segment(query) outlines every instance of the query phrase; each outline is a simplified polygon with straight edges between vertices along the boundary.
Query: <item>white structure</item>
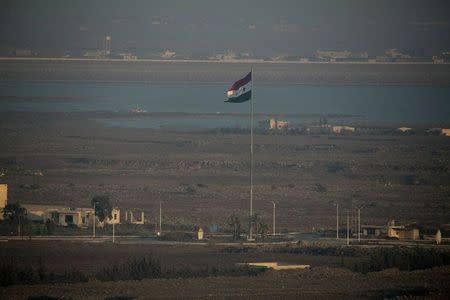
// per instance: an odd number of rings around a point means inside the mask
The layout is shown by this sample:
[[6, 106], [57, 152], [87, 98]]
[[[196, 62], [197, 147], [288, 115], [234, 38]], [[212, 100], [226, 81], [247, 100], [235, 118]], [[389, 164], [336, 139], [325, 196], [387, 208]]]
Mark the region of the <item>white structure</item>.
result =
[[168, 50], [167, 50], [163, 53], [162, 53], [161, 57], [166, 59], [173, 58], [176, 56], [176, 52]]
[[272, 129], [276, 129], [280, 130], [285, 128], [289, 128], [290, 126], [290, 122], [287, 121], [277, 120], [273, 118], [269, 119], [269, 129], [274, 130]]
[[325, 51], [317, 50], [315, 56], [320, 59], [329, 60], [344, 59], [350, 57], [351, 52], [347, 50], [341, 51]]
[[435, 240], [437, 245], [441, 244], [442, 240], [442, 235], [440, 229], [438, 229], [435, 236]]
[[129, 223], [130, 224], [141, 224], [141, 225], [145, 223], [145, 218], [144, 211], [140, 211], [140, 218], [136, 218], [135, 216], [135, 212], [131, 210], [129, 211], [125, 211], [125, 222]]
[[442, 128], [442, 134], [445, 136], [450, 136], [450, 128]]
[[111, 218], [108, 217], [107, 221], [107, 224], [120, 224], [120, 209], [116, 207], [114, 207], [111, 212]]
[[135, 55], [131, 53], [120, 53], [119, 56], [124, 60], [136, 60], [138, 59], [137, 55]]
[[200, 227], [197, 234], [198, 240], [203, 240], [204, 236], [204, 232], [202, 228]]
[[412, 128], [406, 127], [401, 127], [397, 129], [402, 132], [404, 132], [402, 133], [408, 132], [412, 130]]
[[338, 133], [338, 134], [346, 132], [355, 132], [355, 127], [347, 126], [333, 126], [332, 128], [332, 132], [334, 133]]
[[446, 136], [450, 136], [450, 128], [431, 128], [427, 130], [427, 133], [442, 135]]
[[250, 267], [254, 267], [271, 269], [276, 270], [293, 270], [298, 269], [302, 270], [306, 269], [310, 269], [310, 265], [299, 265], [289, 264], [281, 265], [276, 262], [255, 262], [251, 263], [239, 263], [236, 265], [246, 265]]
[[104, 42], [104, 55], [106, 56], [110, 56], [111, 54], [111, 36], [106, 36]]
[[385, 56], [391, 58], [411, 58], [411, 56], [402, 52], [401, 50], [397, 49], [393, 48], [395, 49], [387, 49], [385, 52]]

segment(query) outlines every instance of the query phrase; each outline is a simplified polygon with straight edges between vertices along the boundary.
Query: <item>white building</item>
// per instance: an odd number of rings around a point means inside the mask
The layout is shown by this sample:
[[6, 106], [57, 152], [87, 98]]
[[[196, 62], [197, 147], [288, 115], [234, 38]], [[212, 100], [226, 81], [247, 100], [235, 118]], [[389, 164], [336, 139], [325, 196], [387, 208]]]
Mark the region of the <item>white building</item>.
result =
[[166, 59], [173, 58], [176, 56], [176, 52], [168, 50], [167, 50], [163, 53], [162, 53], [161, 57]]
[[269, 129], [274, 130], [272, 129], [276, 129], [280, 130], [283, 129], [291, 127], [290, 126], [290, 122], [287, 121], [277, 120], [273, 118], [272, 117], [269, 121]]
[[[126, 212], [125, 210], [125, 222], [131, 224], [141, 224], [141, 225], [145, 223], [145, 218], [144, 211], [127, 210]], [[136, 218], [135, 214], [139, 214], [140, 212], [140, 217]]]
[[345, 59], [350, 57], [351, 52], [347, 50], [341, 51], [327, 51], [317, 50], [315, 56], [320, 59], [327, 60]]
[[412, 130], [412, 128], [406, 127], [400, 127], [396, 129], [400, 130], [398, 131], [404, 132], [402, 133], [408, 132]]
[[332, 132], [338, 134], [346, 132], [355, 132], [355, 127], [347, 126], [343, 125], [345, 126], [332, 126]]

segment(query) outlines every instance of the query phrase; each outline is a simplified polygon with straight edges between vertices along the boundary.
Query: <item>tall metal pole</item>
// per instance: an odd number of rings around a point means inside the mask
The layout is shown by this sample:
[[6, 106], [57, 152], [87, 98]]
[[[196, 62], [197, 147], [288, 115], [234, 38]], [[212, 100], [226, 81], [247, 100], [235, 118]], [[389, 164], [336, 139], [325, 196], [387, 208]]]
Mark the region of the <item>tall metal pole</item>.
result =
[[23, 238], [22, 233], [21, 226], [22, 228], [21, 221], [21, 217], [22, 219], [21, 215], [19, 215], [18, 220], [18, 236]]
[[358, 242], [360, 242], [361, 238], [361, 218], [360, 220], [361, 216], [361, 209], [359, 206], [358, 211]]
[[95, 229], [96, 225], [96, 203], [94, 200], [94, 207], [93, 222], [93, 238], [97, 237], [96, 236], [96, 230], [95, 232], [96, 228]]
[[340, 204], [336, 203], [336, 239], [339, 240], [339, 205]]
[[349, 227], [350, 229], [349, 224], [349, 213], [347, 209], [347, 245], [349, 245], [349, 236], [350, 232]]
[[113, 224], [112, 224], [113, 226], [112, 235], [113, 233], [112, 238], [112, 242], [115, 243], [115, 222], [113, 219]]
[[253, 142], [254, 144], [253, 135], [253, 129], [254, 107], [254, 90], [253, 85], [254, 87], [253, 78], [253, 66], [251, 69], [251, 83], [252, 81], [251, 88], [251, 120], [251, 145], [250, 149], [251, 155], [251, 160], [250, 181], [250, 217], [249, 240], [253, 240], [253, 186], [253, 175], [254, 161], [253, 157], [254, 151]]
[[162, 205], [160, 200], [159, 211], [159, 233], [161, 236], [162, 232]]
[[273, 201], [272, 200], [273, 206], [273, 236], [277, 235], [276, 234], [276, 203]]

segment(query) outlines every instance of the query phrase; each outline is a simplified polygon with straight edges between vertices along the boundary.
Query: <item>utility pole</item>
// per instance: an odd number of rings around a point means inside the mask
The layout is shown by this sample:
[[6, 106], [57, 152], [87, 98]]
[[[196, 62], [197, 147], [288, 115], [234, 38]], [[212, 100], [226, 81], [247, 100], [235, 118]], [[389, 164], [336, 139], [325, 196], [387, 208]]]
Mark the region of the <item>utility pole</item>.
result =
[[97, 237], [96, 236], [96, 230], [95, 232], [96, 228], [96, 203], [94, 200], [94, 206], [93, 221], [93, 238]]
[[23, 238], [21, 227], [22, 227], [21, 220], [22, 217], [21, 216], [19, 212], [18, 221], [18, 236]]
[[349, 212], [347, 209], [347, 245], [349, 245], [349, 236], [350, 232], [349, 221]]
[[358, 242], [362, 241], [361, 240], [361, 207], [359, 207], [358, 210]]
[[251, 100], [250, 98], [251, 104], [251, 133], [250, 158], [251, 159], [250, 166], [251, 164], [250, 171], [250, 210], [249, 221], [250, 219], [249, 235], [248, 239], [249, 241], [253, 241], [253, 183], [254, 155], [254, 143], [253, 130], [254, 108], [254, 98], [253, 77], [253, 67], [252, 65], [251, 72]]
[[163, 234], [162, 233], [162, 205], [160, 200], [159, 211], [159, 235]]
[[336, 239], [339, 240], [339, 205], [340, 204], [336, 203]]
[[115, 220], [113, 220], [113, 223], [112, 226], [113, 224], [112, 228], [113, 226], [112, 233], [112, 242], [115, 243]]
[[276, 204], [273, 200], [272, 202], [273, 206], [273, 236], [277, 235], [276, 234], [276, 226], [275, 228], [276, 222]]

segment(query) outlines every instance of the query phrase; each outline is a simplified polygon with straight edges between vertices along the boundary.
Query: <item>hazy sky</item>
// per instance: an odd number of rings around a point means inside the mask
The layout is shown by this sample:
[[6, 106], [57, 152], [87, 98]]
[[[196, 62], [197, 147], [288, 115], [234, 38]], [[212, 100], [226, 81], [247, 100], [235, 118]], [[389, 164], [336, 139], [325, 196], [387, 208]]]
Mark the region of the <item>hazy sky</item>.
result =
[[167, 1], [101, 1], [97, 0], [81, 1], [48, 0], [44, 1], [0, 1], [0, 47], [32, 48], [37, 51], [82, 51], [101, 47], [102, 37], [111, 34], [113, 41], [113, 50], [146, 53], [171, 49], [183, 54], [208, 54], [230, 50], [253, 53], [259, 56], [269, 56], [277, 54], [310, 56], [316, 49], [344, 49], [366, 51], [371, 55], [381, 54], [386, 48], [403, 48], [413, 50], [419, 54], [428, 54], [443, 50], [450, 51], [450, 1], [380, 0], [319, 0], [303, 1], [299, 0], [217, 1]]

